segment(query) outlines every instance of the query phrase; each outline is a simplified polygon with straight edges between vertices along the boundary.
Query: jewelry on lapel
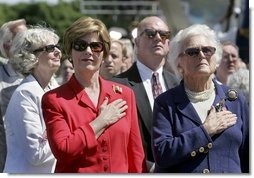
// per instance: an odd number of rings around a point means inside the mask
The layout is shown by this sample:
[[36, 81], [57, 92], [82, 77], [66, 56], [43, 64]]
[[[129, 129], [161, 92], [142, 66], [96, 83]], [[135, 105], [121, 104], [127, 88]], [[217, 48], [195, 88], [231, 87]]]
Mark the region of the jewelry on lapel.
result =
[[228, 100], [231, 101], [235, 101], [237, 98], [237, 90], [233, 89], [229, 89], [226, 94]]
[[225, 99], [221, 99], [219, 102], [219, 103], [216, 104], [215, 108], [217, 112], [221, 111], [222, 110], [222, 106], [223, 106], [226, 100], [231, 101], [235, 101], [237, 98], [237, 90], [233, 89], [229, 89], [226, 94], [226, 98]]
[[116, 93], [122, 94], [121, 93], [123, 92], [121, 87], [116, 85], [111, 86], [113, 87], [113, 91]]

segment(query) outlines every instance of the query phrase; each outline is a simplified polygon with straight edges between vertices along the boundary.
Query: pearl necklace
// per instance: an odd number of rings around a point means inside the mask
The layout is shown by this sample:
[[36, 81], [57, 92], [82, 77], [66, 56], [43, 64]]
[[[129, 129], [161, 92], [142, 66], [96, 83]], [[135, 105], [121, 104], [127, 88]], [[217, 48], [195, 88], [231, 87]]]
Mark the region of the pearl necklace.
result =
[[195, 103], [204, 101], [208, 100], [212, 95], [214, 91], [215, 93], [215, 87], [213, 81], [210, 88], [210, 89], [200, 92], [195, 92], [191, 91], [185, 87], [185, 91], [187, 95], [191, 102]]

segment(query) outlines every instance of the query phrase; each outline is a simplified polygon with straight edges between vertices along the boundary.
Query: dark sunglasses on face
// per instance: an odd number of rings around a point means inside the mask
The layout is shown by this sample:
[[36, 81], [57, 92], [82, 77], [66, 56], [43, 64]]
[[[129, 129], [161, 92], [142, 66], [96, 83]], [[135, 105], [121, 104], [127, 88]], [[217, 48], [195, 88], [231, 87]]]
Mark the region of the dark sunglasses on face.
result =
[[60, 50], [61, 50], [60, 47], [60, 45], [58, 44], [54, 45], [48, 45], [44, 47], [37, 49], [33, 51], [35, 53], [43, 51], [45, 51], [49, 53], [54, 51], [55, 49], [56, 48]]
[[146, 29], [139, 35], [142, 36], [140, 35], [146, 34], [146, 36], [147, 36], [151, 39], [152, 39], [157, 35], [155, 34], [159, 33], [161, 39], [164, 40], [171, 38], [170, 37], [170, 33], [171, 35], [170, 31], [166, 31], [154, 30], [150, 29]]
[[203, 46], [205, 47], [197, 48], [187, 48], [184, 52], [184, 54], [188, 54], [186, 55], [193, 57], [197, 57], [199, 54], [201, 50], [202, 52], [206, 57], [210, 57], [215, 53], [216, 49], [216, 48], [209, 46]]
[[89, 43], [83, 40], [78, 40], [74, 42], [72, 46], [73, 49], [77, 51], [85, 51], [89, 45], [90, 49], [91, 47], [92, 52], [101, 52], [103, 51], [103, 47], [104, 47], [102, 42], [91, 42]]

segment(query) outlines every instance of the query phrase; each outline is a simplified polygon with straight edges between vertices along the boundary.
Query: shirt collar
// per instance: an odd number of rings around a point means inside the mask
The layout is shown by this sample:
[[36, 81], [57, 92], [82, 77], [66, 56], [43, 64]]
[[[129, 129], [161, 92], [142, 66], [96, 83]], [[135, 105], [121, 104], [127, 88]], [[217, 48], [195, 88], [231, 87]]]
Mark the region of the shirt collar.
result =
[[142, 79], [142, 81], [149, 80], [152, 78], [152, 74], [155, 72], [159, 73], [159, 76], [162, 76], [163, 67], [162, 66], [158, 69], [155, 71], [153, 71], [149, 68], [143, 64], [139, 61], [137, 59], [137, 67], [139, 71], [140, 75]]

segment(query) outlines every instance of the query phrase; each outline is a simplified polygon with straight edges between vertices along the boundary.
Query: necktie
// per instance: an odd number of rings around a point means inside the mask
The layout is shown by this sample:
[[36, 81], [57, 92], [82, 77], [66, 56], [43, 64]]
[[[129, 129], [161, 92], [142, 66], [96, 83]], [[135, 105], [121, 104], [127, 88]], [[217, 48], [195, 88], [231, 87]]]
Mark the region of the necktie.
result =
[[154, 99], [160, 94], [162, 93], [162, 87], [159, 81], [159, 74], [156, 72], [154, 72], [152, 76], [152, 81], [151, 79], [152, 86], [152, 90]]

